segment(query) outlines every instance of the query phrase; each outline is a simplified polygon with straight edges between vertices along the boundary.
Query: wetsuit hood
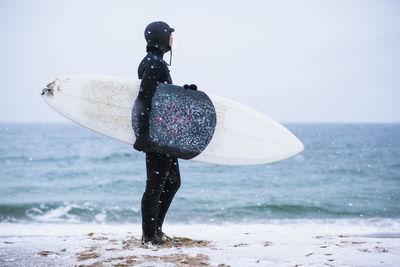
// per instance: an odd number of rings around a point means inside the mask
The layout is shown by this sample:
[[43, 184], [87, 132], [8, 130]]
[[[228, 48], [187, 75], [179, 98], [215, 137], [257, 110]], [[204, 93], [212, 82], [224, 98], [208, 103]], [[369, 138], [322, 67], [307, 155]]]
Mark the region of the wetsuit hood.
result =
[[165, 53], [171, 50], [169, 43], [170, 36], [173, 31], [174, 33], [174, 29], [170, 27], [167, 23], [161, 21], [157, 21], [149, 24], [145, 29], [144, 35], [147, 43], [147, 52], [150, 52], [159, 49], [164, 53]]

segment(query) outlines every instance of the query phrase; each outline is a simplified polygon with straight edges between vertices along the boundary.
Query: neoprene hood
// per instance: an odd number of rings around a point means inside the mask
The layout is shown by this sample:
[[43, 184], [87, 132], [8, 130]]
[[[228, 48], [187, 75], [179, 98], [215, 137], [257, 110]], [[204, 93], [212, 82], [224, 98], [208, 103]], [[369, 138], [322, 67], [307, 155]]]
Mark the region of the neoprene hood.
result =
[[169, 43], [170, 36], [173, 31], [174, 33], [174, 29], [170, 27], [167, 23], [161, 21], [157, 21], [149, 24], [145, 29], [144, 35], [147, 43], [147, 51], [149, 51], [153, 48], [159, 48], [165, 53], [171, 50]]

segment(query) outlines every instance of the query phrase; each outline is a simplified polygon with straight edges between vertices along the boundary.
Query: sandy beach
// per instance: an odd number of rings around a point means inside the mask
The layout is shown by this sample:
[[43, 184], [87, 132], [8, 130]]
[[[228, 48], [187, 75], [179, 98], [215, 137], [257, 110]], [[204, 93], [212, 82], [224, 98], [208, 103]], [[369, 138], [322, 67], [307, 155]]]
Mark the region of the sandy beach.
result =
[[388, 222], [378, 222], [379, 225], [358, 221], [328, 222], [304, 221], [284, 221], [267, 224], [196, 225], [166, 225], [164, 231], [174, 239], [164, 246], [143, 246], [140, 240], [141, 236], [140, 225], [136, 224], [129, 225], [33, 224], [2, 224], [0, 229], [0, 266], [176, 266], [379, 266], [396, 266], [400, 261], [400, 231], [398, 223]]

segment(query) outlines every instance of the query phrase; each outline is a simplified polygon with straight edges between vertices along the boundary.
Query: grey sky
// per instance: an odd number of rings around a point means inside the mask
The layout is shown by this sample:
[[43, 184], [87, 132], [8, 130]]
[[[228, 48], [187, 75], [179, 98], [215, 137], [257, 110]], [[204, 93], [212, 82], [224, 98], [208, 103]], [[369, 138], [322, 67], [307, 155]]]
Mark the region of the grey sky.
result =
[[171, 74], [175, 84], [196, 83], [200, 89], [228, 97], [257, 109], [281, 122], [400, 122], [400, 1], [198, 1], [11, 1], [0, 0], [0, 76], [1, 80], [0, 121], [67, 121], [41, 101], [38, 91], [42, 81], [57, 75], [74, 74], [88, 74], [130, 76], [137, 77], [137, 66], [145, 54], [144, 28], [150, 21], [163, 20], [175, 28]]

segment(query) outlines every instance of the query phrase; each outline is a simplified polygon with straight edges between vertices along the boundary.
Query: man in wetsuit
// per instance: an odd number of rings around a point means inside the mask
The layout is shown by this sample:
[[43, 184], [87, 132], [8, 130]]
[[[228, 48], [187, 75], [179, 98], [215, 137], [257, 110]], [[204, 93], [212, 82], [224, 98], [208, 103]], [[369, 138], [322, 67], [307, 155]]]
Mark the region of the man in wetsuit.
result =
[[149, 120], [152, 98], [157, 87], [157, 82], [172, 84], [172, 80], [169, 71], [167, 63], [163, 60], [163, 54], [171, 50], [173, 29], [165, 22], [157, 21], [149, 24], [145, 30], [145, 37], [147, 44], [147, 55], [141, 62], [138, 68], [138, 73], [139, 79], [142, 79], [138, 96], [138, 109], [135, 111], [139, 114], [139, 128], [136, 133], [136, 140], [134, 147], [136, 150], [146, 152], [146, 160], [147, 178], [145, 191], [142, 198], [141, 208], [142, 214], [142, 228], [143, 232], [142, 241], [144, 243], [150, 242], [153, 244], [164, 244], [168, 238], [162, 231], [162, 225], [166, 214], [173, 198], [180, 186], [180, 175], [178, 162], [177, 158], [168, 155], [152, 152], [149, 143]]

